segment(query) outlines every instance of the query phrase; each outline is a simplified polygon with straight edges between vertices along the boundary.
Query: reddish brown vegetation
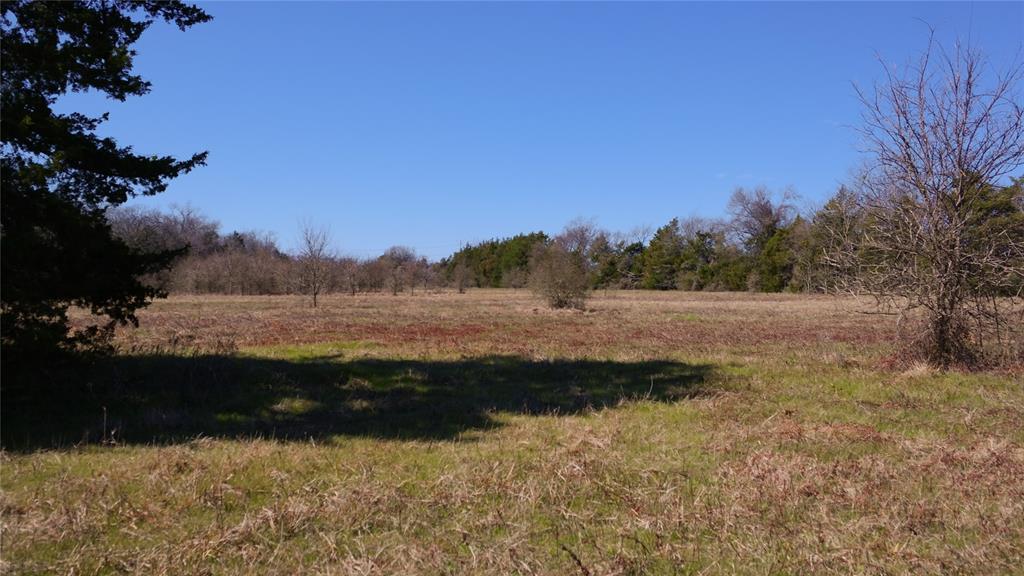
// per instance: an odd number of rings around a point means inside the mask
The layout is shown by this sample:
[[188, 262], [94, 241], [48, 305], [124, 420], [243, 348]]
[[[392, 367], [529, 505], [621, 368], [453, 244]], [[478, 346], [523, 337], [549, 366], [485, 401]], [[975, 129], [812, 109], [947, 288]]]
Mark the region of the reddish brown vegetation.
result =
[[433, 353], [450, 354], [501, 352], [578, 354], [612, 350], [627, 354], [647, 356], [668, 353], [707, 353], [725, 347], [766, 347], [795, 351], [841, 344], [871, 349], [886, 344], [894, 333], [889, 321], [860, 313], [861, 305], [855, 300], [820, 297], [734, 294], [656, 294], [637, 292], [598, 293], [586, 312], [556, 311], [541, 307], [525, 292], [489, 290], [464, 295], [444, 294], [393, 297], [389, 295], [327, 296], [315, 311], [300, 297], [176, 297], [157, 303], [142, 313], [142, 329], [122, 331], [118, 341], [129, 347], [163, 346], [171, 342], [208, 350], [228, 340], [244, 347], [335, 342], [363, 342], [404, 352], [428, 349]]

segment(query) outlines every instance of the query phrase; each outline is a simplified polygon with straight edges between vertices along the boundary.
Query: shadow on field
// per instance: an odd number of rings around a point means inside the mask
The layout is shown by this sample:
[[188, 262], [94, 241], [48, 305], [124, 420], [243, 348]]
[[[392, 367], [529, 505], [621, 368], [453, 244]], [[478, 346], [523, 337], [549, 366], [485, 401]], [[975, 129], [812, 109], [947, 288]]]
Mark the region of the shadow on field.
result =
[[202, 436], [229, 438], [261, 436], [293, 440], [348, 435], [403, 439], [450, 439], [466, 431], [491, 429], [498, 425], [493, 413], [536, 414], [570, 414], [614, 405], [623, 400], [643, 398], [658, 401], [670, 401], [702, 395], [711, 366], [660, 361], [630, 363], [606, 361], [535, 361], [507, 355], [448, 361], [320, 358], [298, 362], [231, 355], [151, 355], [114, 357], [101, 362], [79, 376], [77, 384], [49, 392], [39, 388], [4, 389], [2, 436], [5, 449], [24, 450], [103, 442], [130, 443], [170, 443]]

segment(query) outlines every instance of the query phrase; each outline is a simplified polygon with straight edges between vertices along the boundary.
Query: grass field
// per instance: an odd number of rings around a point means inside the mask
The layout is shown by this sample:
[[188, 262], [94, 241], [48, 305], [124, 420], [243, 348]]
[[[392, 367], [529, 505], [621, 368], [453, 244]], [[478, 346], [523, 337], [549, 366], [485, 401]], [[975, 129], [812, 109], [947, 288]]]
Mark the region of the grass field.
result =
[[1024, 376], [1019, 373], [936, 373], [924, 367], [889, 369], [893, 329], [890, 318], [862, 313], [864, 302], [798, 295], [600, 292], [583, 312], [548, 310], [524, 291], [479, 290], [464, 294], [329, 296], [316, 311], [296, 297], [178, 297], [156, 303], [141, 315], [141, 327], [118, 334], [119, 357], [81, 369], [82, 392], [58, 403], [53, 395], [5, 393], [0, 497], [3, 573], [276, 574], [316, 573], [765, 574], [1024, 573]]

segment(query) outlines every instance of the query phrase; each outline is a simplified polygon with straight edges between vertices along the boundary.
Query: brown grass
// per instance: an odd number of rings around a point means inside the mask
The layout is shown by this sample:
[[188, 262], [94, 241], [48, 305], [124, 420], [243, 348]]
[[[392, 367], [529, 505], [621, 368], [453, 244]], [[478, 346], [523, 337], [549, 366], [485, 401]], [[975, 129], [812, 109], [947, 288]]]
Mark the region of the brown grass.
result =
[[208, 350], [227, 340], [244, 347], [333, 342], [367, 342], [406, 354], [428, 353], [441, 356], [521, 353], [546, 355], [554, 351], [585, 356], [611, 351], [628, 354], [704, 353], [728, 347], [763, 347], [792, 351], [832, 344], [872, 347], [886, 344], [894, 333], [891, 321], [861, 314], [870, 303], [824, 296], [708, 293], [599, 292], [584, 312], [549, 309], [525, 291], [479, 290], [466, 294], [440, 293], [392, 296], [388, 294], [338, 295], [326, 296], [315, 310], [300, 296], [260, 297], [211, 296], [174, 298], [158, 302], [141, 313], [142, 329], [122, 331], [121, 341], [124, 346], [158, 346], [174, 340]]
[[124, 349], [214, 349], [234, 341], [244, 354], [299, 363], [325, 358], [339, 364], [370, 358], [475, 358], [490, 355], [543, 359], [673, 360], [714, 365], [703, 394], [677, 399], [624, 400], [615, 407], [556, 414], [498, 411], [491, 415], [501, 426], [471, 429], [450, 440], [398, 439], [356, 434], [311, 440], [202, 438], [165, 445], [94, 446], [2, 455], [3, 572], [7, 573], [266, 574], [642, 574], [1019, 574], [1024, 562], [1024, 392], [1018, 375], [941, 373], [920, 369], [900, 372], [880, 369], [893, 330], [883, 318], [861, 314], [855, 301], [803, 296], [635, 293], [598, 294], [586, 312], [548, 311], [524, 292], [478, 291], [465, 295], [328, 297], [315, 312], [299, 298], [172, 298], [143, 313], [141, 329], [118, 335]]

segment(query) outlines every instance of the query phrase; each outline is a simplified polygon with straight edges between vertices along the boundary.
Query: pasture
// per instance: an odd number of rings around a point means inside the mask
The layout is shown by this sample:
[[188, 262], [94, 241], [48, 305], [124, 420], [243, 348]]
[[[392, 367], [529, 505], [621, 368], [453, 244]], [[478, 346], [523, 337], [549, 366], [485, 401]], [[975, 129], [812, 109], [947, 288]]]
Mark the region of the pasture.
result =
[[304, 297], [171, 297], [141, 312], [141, 326], [117, 334], [118, 356], [81, 369], [77, 393], [5, 391], [0, 501], [4, 573], [273, 574], [441, 574], [749, 574], [1014, 573], [1024, 564], [1024, 390], [1020, 373], [937, 373], [925, 367], [892, 368], [893, 319], [864, 313], [869, 303], [823, 296], [598, 291], [583, 311], [550, 310], [525, 290], [473, 290], [409, 295], [328, 295], [315, 310]]

